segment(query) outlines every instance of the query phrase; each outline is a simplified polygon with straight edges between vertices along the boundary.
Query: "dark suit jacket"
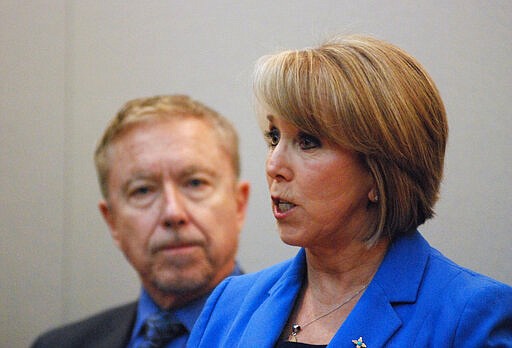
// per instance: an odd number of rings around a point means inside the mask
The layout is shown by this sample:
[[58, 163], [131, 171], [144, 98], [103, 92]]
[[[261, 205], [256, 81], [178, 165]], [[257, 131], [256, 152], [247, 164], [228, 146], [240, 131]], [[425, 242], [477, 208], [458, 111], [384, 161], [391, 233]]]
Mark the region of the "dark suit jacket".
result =
[[82, 347], [93, 348], [124, 348], [129, 342], [137, 311], [137, 302], [133, 302], [128, 304], [108, 310], [85, 319], [59, 328], [54, 329], [40, 336], [32, 345], [33, 348], [78, 348]]

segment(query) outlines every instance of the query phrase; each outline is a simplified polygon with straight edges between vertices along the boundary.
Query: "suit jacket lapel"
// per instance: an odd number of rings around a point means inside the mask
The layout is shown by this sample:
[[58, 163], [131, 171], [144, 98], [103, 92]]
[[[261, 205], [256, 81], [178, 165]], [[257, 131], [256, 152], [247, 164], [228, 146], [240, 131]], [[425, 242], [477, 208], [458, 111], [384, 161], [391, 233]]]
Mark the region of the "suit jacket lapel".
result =
[[372, 286], [367, 289], [365, 293], [344, 323], [333, 338], [327, 347], [349, 347], [354, 348], [355, 346], [352, 340], [356, 340], [362, 337], [364, 343], [369, 347], [384, 347], [385, 343], [401, 325], [401, 321], [386, 296], [385, 292], [377, 286]]
[[304, 276], [305, 266], [305, 254], [302, 248], [295, 257], [290, 265], [273, 287], [268, 292], [268, 296], [250, 318], [239, 342], [238, 347], [272, 347], [278, 339], [285, 325], [292, 310], [297, 296], [300, 290]]
[[402, 237], [392, 244], [374, 278], [354, 309], [335, 336], [328, 347], [356, 347], [352, 341], [362, 337], [364, 343], [369, 347], [382, 347], [401, 326], [402, 322], [394, 307], [396, 303], [406, 304], [415, 302], [429, 256], [429, 245], [416, 231], [412, 236]]
[[[382, 347], [399, 328], [402, 324], [401, 320], [394, 307], [396, 303], [404, 304], [415, 303], [429, 255], [429, 244], [416, 232], [409, 236], [401, 237], [393, 242], [375, 276], [356, 306], [331, 341], [328, 347], [340, 347], [354, 348], [352, 341], [362, 337], [364, 343], [369, 347]], [[281, 277], [268, 293], [267, 297], [249, 319], [245, 330], [240, 337], [239, 347], [250, 347], [254, 346], [269, 347], [273, 346], [278, 339], [289, 316], [301, 287], [305, 270], [305, 252], [301, 250]]]
[[127, 345], [130, 339], [133, 325], [135, 320], [137, 308], [137, 301], [124, 307], [117, 313], [115, 318], [109, 323], [109, 333], [103, 338], [99, 344], [98, 348], [102, 347], [123, 348]]

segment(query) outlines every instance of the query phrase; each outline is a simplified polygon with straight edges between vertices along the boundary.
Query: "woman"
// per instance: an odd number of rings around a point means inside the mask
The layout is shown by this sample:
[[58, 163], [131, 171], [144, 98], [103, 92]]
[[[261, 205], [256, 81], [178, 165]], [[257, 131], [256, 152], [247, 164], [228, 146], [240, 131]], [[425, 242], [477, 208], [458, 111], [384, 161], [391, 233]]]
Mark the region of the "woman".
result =
[[429, 245], [415, 228], [433, 216], [433, 207], [439, 193], [448, 129], [444, 106], [435, 85], [427, 73], [414, 58], [391, 44], [368, 37], [352, 36], [329, 42], [317, 48], [284, 52], [262, 58], [256, 67], [254, 88], [269, 147], [266, 170], [273, 211], [283, 242], [302, 247], [296, 258], [257, 273], [229, 279], [221, 284], [212, 295], [194, 329], [189, 343], [190, 347], [375, 347], [389, 346], [446, 347], [512, 346], [512, 288], [454, 264]]

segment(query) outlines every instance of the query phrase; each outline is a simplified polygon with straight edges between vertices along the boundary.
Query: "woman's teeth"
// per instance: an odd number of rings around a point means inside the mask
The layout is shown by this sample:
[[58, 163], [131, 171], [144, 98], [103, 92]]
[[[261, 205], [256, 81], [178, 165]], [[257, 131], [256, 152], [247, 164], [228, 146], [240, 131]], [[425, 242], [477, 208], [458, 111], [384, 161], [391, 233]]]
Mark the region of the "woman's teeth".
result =
[[283, 213], [288, 211], [294, 207], [295, 205], [291, 203], [287, 202], [279, 202], [278, 205], [278, 210]]

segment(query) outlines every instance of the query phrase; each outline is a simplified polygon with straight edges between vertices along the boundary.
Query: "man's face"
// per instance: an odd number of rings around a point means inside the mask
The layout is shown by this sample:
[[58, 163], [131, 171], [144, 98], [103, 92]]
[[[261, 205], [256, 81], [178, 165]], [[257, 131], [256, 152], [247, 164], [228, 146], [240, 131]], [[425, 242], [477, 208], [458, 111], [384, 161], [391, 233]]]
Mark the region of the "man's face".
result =
[[141, 123], [132, 126], [117, 138], [109, 151], [110, 170], [108, 180], [109, 199], [100, 203], [100, 209], [118, 246], [139, 274], [145, 288], [161, 307], [180, 305], [209, 291], [233, 270], [239, 234], [244, 221], [250, 185], [244, 182], [238, 182], [229, 155], [220, 146], [220, 140], [204, 121], [192, 118], [179, 118]]

